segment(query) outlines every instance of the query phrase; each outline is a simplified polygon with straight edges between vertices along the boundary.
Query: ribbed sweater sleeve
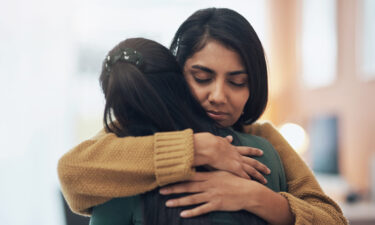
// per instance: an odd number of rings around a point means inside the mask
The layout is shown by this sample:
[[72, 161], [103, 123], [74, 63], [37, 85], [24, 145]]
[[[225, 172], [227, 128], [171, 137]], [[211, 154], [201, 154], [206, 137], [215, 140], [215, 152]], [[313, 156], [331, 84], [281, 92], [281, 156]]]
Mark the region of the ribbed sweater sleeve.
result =
[[193, 175], [194, 171], [192, 167], [194, 156], [193, 134], [191, 129], [173, 132], [158, 133], [153, 136], [119, 138], [112, 134], [102, 132], [95, 137], [80, 144], [68, 152], [59, 160], [58, 167], [58, 173], [63, 194], [73, 212], [84, 215], [89, 215], [91, 207], [105, 202], [116, 197], [129, 196], [145, 192], [153, 189], [158, 186], [189, 179]]
[[278, 152], [282, 161], [288, 185], [288, 193], [283, 192], [279, 193], [284, 196], [288, 201], [292, 213], [295, 217], [295, 225], [302, 225], [310, 224], [315, 225], [338, 224], [348, 224], [348, 221], [347, 221], [338, 205], [324, 193], [312, 172], [302, 159], [274, 127], [269, 123], [257, 123], [245, 128], [245, 132], [262, 137], [268, 140]]
[[[192, 168], [194, 157], [194, 146], [192, 136], [192, 130], [188, 130], [183, 133], [179, 132], [173, 132], [155, 133], [155, 152], [154, 157], [155, 173], [156, 179], [158, 186], [162, 186], [179, 181], [186, 179], [186, 177], [190, 177], [194, 174]], [[189, 138], [186, 138], [187, 134]]]

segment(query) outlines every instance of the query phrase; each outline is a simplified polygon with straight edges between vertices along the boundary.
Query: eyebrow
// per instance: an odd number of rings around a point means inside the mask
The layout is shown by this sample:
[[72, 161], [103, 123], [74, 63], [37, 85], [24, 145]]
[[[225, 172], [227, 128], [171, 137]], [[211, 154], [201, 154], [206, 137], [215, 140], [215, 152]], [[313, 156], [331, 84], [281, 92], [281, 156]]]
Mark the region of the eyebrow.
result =
[[[213, 70], [204, 66], [198, 65], [193, 65], [192, 68], [198, 69], [211, 74], [215, 74], [217, 73]], [[242, 74], [247, 74], [247, 72], [243, 70], [239, 70], [237, 71], [233, 71], [228, 73], [228, 75], [232, 76]]]
[[240, 71], [234, 71], [227, 74], [230, 75], [232, 76], [232, 75], [247, 74], [247, 72], [243, 70], [238, 70]]
[[215, 74], [215, 71], [212, 70], [206, 67], [199, 65], [193, 65], [192, 68], [198, 69], [208, 73]]

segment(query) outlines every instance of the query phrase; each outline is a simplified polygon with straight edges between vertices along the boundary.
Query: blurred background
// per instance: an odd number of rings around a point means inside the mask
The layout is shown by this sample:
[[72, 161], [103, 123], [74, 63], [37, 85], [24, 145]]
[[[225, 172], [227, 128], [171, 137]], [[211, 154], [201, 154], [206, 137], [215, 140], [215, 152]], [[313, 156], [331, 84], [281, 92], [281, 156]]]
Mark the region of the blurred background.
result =
[[96, 134], [101, 128], [104, 99], [100, 89], [98, 79], [101, 63], [109, 49], [122, 40], [129, 37], [147, 37], [168, 46], [179, 25], [191, 14], [198, 9], [214, 6], [232, 8], [246, 17], [254, 27], [263, 42], [267, 57], [270, 74], [270, 98], [268, 107], [262, 119], [273, 122], [313, 170], [325, 191], [341, 205], [346, 216], [355, 224], [375, 224], [375, 129], [375, 0], [232, 0], [161, 0], [157, 1], [133, 0], [83, 0], [79, 1], [37, 0], [0, 0], [0, 75], [2, 83], [0, 90], [1, 111], [0, 138], [0, 218], [1, 224], [28, 225], [69, 225], [69, 218], [65, 212], [56, 171], [58, 158], [80, 142]]

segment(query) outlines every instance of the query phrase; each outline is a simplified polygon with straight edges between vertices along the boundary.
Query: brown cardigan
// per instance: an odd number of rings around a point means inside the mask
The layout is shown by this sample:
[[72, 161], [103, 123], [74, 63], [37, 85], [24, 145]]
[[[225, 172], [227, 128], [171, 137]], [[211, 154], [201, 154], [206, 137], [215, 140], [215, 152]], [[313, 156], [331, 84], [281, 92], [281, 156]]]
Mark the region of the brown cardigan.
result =
[[[182, 131], [157, 133], [153, 136], [117, 138], [114, 134], [101, 131], [97, 136], [78, 145], [63, 156], [58, 162], [58, 172], [63, 193], [72, 211], [84, 215], [89, 215], [92, 207], [105, 202], [113, 198], [139, 194], [167, 184], [189, 179], [195, 173], [192, 166], [194, 154], [193, 132], [189, 129]], [[310, 224], [348, 224], [339, 207], [335, 202], [325, 195], [310, 169], [274, 127], [268, 123], [256, 123], [245, 128], [245, 132], [267, 139], [274, 147], [278, 151], [284, 167], [289, 190], [281, 193], [288, 201], [291, 210], [295, 218], [295, 224], [301, 225]]]

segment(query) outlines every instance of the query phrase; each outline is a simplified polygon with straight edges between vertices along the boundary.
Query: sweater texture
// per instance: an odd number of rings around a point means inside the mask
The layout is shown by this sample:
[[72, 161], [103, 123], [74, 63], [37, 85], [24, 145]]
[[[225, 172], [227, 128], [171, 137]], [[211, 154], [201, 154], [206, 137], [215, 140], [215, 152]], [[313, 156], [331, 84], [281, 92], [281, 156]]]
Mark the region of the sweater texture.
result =
[[[157, 133], [152, 136], [119, 138], [113, 134], [102, 131], [91, 139], [83, 142], [69, 151], [58, 162], [58, 173], [63, 194], [73, 212], [83, 215], [90, 215], [92, 207], [108, 201], [113, 198], [136, 195], [167, 184], [183, 181], [191, 178], [194, 173], [193, 163], [194, 157], [194, 147], [192, 130], [188, 129], [181, 131]], [[316, 225], [337, 224], [349, 224], [338, 205], [324, 193], [310, 169], [275, 128], [269, 123], [256, 123], [244, 128], [245, 132], [262, 137], [269, 141], [279, 154], [284, 167], [289, 192], [280, 192], [288, 201], [291, 211], [295, 218], [295, 224], [299, 225], [312, 224]]]

